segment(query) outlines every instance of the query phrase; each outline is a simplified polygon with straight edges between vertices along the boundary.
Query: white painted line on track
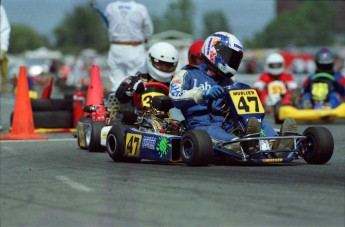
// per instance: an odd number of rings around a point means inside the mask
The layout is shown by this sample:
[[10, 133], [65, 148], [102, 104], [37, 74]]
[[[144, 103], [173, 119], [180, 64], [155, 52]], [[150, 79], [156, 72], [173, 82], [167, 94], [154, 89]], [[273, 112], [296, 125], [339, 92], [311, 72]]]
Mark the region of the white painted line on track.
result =
[[84, 185], [80, 183], [76, 182], [69, 178], [64, 176], [56, 176], [57, 179], [66, 184], [70, 186], [70, 187], [79, 191], [86, 192], [90, 192], [94, 191], [93, 189]]
[[1, 150], [1, 152], [7, 152], [11, 154], [15, 155], [19, 154], [19, 152], [11, 147], [3, 146], [0, 148]]
[[0, 143], [4, 143], [6, 142], [10, 143], [27, 142], [54, 142], [59, 141], [57, 142], [62, 141], [75, 141], [78, 139], [74, 138], [58, 138], [56, 139], [40, 140], [0, 140]]

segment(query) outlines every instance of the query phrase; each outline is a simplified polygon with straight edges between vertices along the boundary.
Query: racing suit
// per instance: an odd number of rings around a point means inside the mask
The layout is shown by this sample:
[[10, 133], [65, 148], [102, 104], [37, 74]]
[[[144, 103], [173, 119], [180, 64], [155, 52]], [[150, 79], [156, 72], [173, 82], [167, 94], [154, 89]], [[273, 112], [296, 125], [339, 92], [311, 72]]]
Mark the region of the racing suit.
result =
[[288, 105], [286, 104], [291, 104], [291, 98], [293, 90], [297, 88], [297, 83], [294, 78], [293, 75], [287, 72], [283, 72], [283, 73], [277, 76], [274, 76], [268, 73], [263, 73], [263, 74], [259, 76], [258, 80], [255, 82], [253, 86], [257, 91], [259, 95], [260, 99], [262, 103], [266, 104], [266, 100], [268, 93], [268, 87], [267, 87], [271, 82], [276, 81], [281, 81], [284, 83], [287, 90], [282, 99], [282, 103]]
[[[330, 74], [326, 73], [330, 76], [329, 82], [328, 80], [329, 86], [329, 93], [327, 99], [331, 108], [335, 108], [340, 105], [340, 104], [345, 97], [345, 78], [342, 74], [338, 73], [333, 74], [335, 73]], [[316, 74], [313, 74], [309, 76], [308, 77], [302, 84], [302, 102], [301, 104], [303, 107], [306, 102], [306, 101], [310, 103], [314, 103], [312, 92], [312, 84], [315, 78], [315, 75], [322, 72], [317, 71]]]
[[[234, 129], [234, 122], [227, 122], [223, 125], [224, 116], [214, 114], [210, 113], [207, 106], [210, 98], [203, 97], [203, 91], [210, 89], [213, 85], [226, 86], [232, 84], [232, 79], [227, 77], [214, 77], [210, 76], [212, 72], [211, 71], [206, 63], [195, 66], [187, 65], [174, 76], [170, 84], [170, 93], [169, 95], [175, 107], [180, 109], [185, 118], [188, 129], [198, 129], [207, 131], [211, 138], [215, 142], [228, 142], [237, 137], [229, 133]], [[261, 126], [267, 136], [275, 136], [276, 132], [269, 125], [266, 121], [262, 121]], [[220, 110], [223, 105], [223, 99], [218, 99], [213, 102], [212, 108], [215, 110]]]

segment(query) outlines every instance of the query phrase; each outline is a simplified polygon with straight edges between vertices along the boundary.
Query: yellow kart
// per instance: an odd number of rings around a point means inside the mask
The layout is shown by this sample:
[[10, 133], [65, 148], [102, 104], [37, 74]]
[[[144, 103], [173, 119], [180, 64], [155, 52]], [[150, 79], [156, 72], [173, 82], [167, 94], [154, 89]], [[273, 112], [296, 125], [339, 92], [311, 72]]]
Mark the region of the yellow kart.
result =
[[276, 123], [282, 123], [287, 117], [293, 118], [298, 121], [333, 121], [337, 119], [345, 118], [345, 103], [341, 103], [337, 108], [331, 109], [299, 109], [293, 106], [283, 106], [279, 104], [275, 105], [274, 118]]

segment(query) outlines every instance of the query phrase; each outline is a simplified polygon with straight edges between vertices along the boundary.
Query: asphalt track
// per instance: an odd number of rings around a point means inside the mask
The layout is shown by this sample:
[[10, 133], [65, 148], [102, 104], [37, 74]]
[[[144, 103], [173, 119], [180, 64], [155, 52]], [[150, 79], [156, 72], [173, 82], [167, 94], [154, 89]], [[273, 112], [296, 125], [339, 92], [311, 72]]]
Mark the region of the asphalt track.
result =
[[[345, 129], [345, 120], [322, 125], [330, 129], [334, 137], [335, 149], [332, 159], [326, 165], [310, 165], [301, 160], [282, 165], [211, 165], [207, 167], [188, 167], [182, 164], [161, 164], [152, 162], [132, 163], [114, 163], [107, 153], [92, 153], [79, 149], [73, 134], [48, 134], [49, 141], [0, 141], [0, 168], [1, 172], [0, 207], [0, 227], [34, 226], [159, 226], [322, 226], [345, 227], [345, 221]], [[303, 130], [311, 124], [299, 124], [299, 130]], [[266, 117], [274, 126], [272, 117]]]

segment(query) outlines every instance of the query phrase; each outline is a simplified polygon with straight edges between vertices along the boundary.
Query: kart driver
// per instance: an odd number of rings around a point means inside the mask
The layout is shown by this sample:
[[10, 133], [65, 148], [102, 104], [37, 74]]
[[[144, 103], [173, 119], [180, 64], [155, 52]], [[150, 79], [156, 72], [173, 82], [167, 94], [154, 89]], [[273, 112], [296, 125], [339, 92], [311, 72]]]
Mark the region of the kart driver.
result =
[[[330, 108], [336, 108], [341, 103], [341, 99], [345, 99], [345, 77], [340, 73], [335, 73], [334, 68], [335, 58], [331, 51], [327, 48], [322, 48], [315, 54], [315, 61], [317, 68], [316, 73], [309, 76], [302, 84], [302, 107], [306, 109], [312, 108], [319, 96], [323, 94], [327, 96], [326, 101]], [[324, 74], [324, 78], [329, 78], [324, 81], [320, 81], [328, 84], [327, 88], [320, 85], [321, 86], [316, 86], [313, 82], [317, 79], [318, 75]]]
[[[255, 82], [253, 86], [258, 92], [261, 102], [266, 105], [269, 103], [269, 90], [275, 90], [283, 96], [281, 102], [285, 105], [291, 105], [291, 97], [292, 93], [297, 87], [297, 83], [294, 78], [292, 74], [286, 71], [285, 70], [285, 61], [281, 54], [277, 53], [271, 53], [267, 58], [265, 64], [265, 72], [259, 76], [258, 80]], [[279, 81], [283, 82], [285, 87], [281, 88], [273, 85], [273, 81]]]
[[[235, 128], [233, 122], [228, 122], [222, 127], [224, 116], [214, 114], [210, 113], [207, 106], [210, 98], [215, 100], [213, 108], [220, 109], [223, 105], [223, 86], [231, 85], [233, 82], [231, 77], [235, 75], [243, 57], [243, 47], [240, 41], [232, 34], [225, 32], [216, 32], [207, 38], [202, 48], [202, 52], [205, 62], [196, 66], [188, 65], [176, 73], [170, 85], [170, 97], [175, 107], [180, 109], [185, 118], [188, 129], [197, 129], [207, 131], [214, 143], [223, 142], [227, 142], [238, 139], [229, 133]], [[247, 123], [245, 134], [251, 134], [264, 132], [268, 136], [275, 136], [277, 132], [265, 121], [260, 122], [255, 118], [250, 118]], [[281, 128], [280, 134], [284, 134], [287, 131], [296, 131], [297, 127], [296, 122], [292, 119], [288, 118], [284, 122]], [[242, 143], [245, 152], [249, 153], [253, 152], [253, 148], [258, 147], [258, 141], [253, 140]], [[294, 140], [282, 140], [274, 144], [274, 148], [282, 147], [291, 147]], [[240, 147], [239, 143], [231, 143], [224, 148], [240, 152]]]
[[198, 65], [204, 62], [204, 58], [203, 58], [201, 53], [202, 47], [204, 43], [204, 40], [196, 40], [196, 41], [192, 43], [189, 49], [188, 54], [188, 63], [191, 65]]
[[133, 93], [141, 94], [145, 91], [144, 82], [160, 82], [164, 84], [168, 87], [173, 75], [175, 72], [179, 59], [178, 52], [174, 46], [168, 43], [164, 42], [159, 42], [151, 46], [151, 47], [148, 51], [146, 61], [146, 65], [148, 73], [141, 73], [139, 72], [135, 75], [129, 77], [122, 82], [116, 92], [116, 97], [120, 103], [130, 103], [133, 99]]

